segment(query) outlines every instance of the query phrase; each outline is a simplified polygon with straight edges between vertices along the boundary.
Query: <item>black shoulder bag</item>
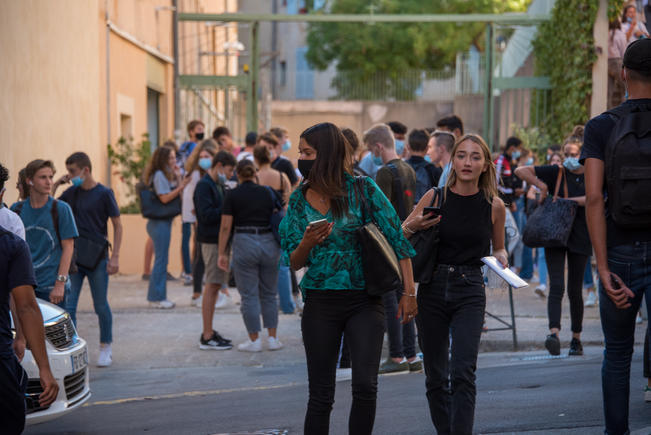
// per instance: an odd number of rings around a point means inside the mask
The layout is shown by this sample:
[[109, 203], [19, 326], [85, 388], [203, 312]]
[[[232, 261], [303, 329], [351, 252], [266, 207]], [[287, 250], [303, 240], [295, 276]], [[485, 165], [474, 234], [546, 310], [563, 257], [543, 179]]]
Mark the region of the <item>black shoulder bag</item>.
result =
[[354, 185], [358, 202], [362, 211], [362, 219], [363, 225], [358, 228], [357, 233], [362, 253], [362, 262], [367, 293], [372, 296], [380, 296], [389, 291], [398, 289], [402, 284], [402, 277], [398, 259], [392, 247], [373, 219], [373, 215], [367, 202], [363, 187], [365, 177], [356, 177]]
[[[438, 224], [427, 229], [418, 231], [410, 236], [409, 240], [417, 254], [411, 259], [414, 278], [414, 281], [423, 284], [430, 282], [436, 263], [438, 250], [439, 234], [439, 227]], [[437, 186], [431, 189], [434, 193], [430, 207], [436, 206], [440, 207], [441, 201], [441, 191]]]

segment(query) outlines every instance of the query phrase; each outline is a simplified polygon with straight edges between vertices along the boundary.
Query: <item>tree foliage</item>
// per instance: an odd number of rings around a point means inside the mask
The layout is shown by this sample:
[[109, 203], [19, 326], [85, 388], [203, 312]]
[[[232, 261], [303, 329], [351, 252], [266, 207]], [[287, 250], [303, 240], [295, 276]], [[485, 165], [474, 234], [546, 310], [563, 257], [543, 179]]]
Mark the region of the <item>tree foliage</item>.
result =
[[140, 142], [135, 145], [132, 137], [127, 139], [120, 137], [115, 145], [107, 144], [109, 158], [111, 163], [115, 168], [112, 174], [118, 176], [123, 183], [127, 186], [127, 197], [128, 203], [120, 208], [121, 213], [128, 214], [136, 214], [140, 212], [140, 208], [136, 195], [136, 185], [142, 177], [145, 168], [151, 157], [151, 144], [148, 133], [144, 133]]
[[[337, 74], [332, 84], [339, 92], [341, 98], [349, 98], [356, 87], [372, 79], [380, 73], [387, 78], [388, 98], [399, 94], [406, 88], [415, 90], [416, 84], [405, 79], [402, 73], [407, 70], [437, 70], [454, 65], [457, 52], [467, 51], [472, 44], [482, 51], [485, 44], [484, 32], [486, 24], [481, 23], [449, 23], [310, 23], [307, 37], [308, 49], [306, 57], [311, 66], [319, 70], [324, 70], [333, 63], [337, 64]], [[367, 0], [330, 0], [329, 11], [334, 14], [433, 14], [496, 13], [524, 11], [530, 0], [444, 0], [434, 1], [412, 0], [382, 0], [371, 2]], [[352, 95], [356, 98], [372, 97], [376, 96]]]

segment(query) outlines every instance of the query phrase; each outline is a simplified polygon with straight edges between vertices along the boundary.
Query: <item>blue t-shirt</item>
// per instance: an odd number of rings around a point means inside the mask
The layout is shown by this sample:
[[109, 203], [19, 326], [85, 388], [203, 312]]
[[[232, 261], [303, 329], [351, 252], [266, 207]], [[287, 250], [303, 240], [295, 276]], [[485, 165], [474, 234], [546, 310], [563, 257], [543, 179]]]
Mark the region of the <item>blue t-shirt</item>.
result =
[[451, 167], [451, 162], [448, 163], [448, 164], [444, 166], [443, 170], [439, 179], [438, 185], [437, 187], [441, 189], [443, 189], [444, 188], [447, 181], [447, 179], [449, 175]]
[[97, 186], [85, 191], [82, 187], [70, 187], [58, 198], [69, 204], [72, 209], [76, 223], [80, 232], [92, 235], [98, 234], [106, 237], [108, 236], [107, 225], [108, 218], [120, 216], [120, 213], [112, 190], [97, 182]]
[[[22, 209], [19, 214], [25, 226], [26, 238], [30, 251], [39, 291], [47, 291], [53, 288], [57, 277], [62, 251], [61, 244], [56, 233], [51, 209], [55, 198], [50, 197], [43, 207], [35, 209], [31, 207], [30, 200], [28, 199], [13, 205], [11, 210], [15, 211], [17, 204], [22, 203]], [[70, 206], [62, 201], [57, 201], [58, 213], [58, 224], [61, 240], [79, 237], [75, 221]]]
[[[581, 153], [580, 159], [580, 163], [584, 164], [586, 158], [594, 158], [604, 161], [606, 166], [610, 163], [605, 161], [606, 148], [612, 132], [616, 125], [616, 121], [609, 114], [603, 113], [592, 119], [586, 124], [584, 132], [584, 142]], [[607, 246], [612, 247], [636, 242], [651, 241], [651, 229], [629, 229], [620, 227], [616, 225], [608, 211], [608, 204], [606, 205]], [[632, 99], [623, 103], [624, 106], [634, 106], [639, 105], [646, 106], [651, 104], [651, 99]], [[604, 194], [607, 199], [607, 189], [605, 175], [604, 173]]]
[[161, 195], [170, 193], [176, 187], [175, 183], [172, 183], [165, 175], [163, 171], [157, 170], [154, 175], [152, 181], [155, 192], [157, 195]]
[[20, 286], [29, 285], [33, 287], [37, 285], [31, 261], [29, 248], [25, 241], [4, 228], [0, 227], [0, 358], [13, 356], [12, 344], [13, 340], [9, 312], [9, 299], [11, 290]]
[[373, 154], [369, 152], [366, 156], [363, 157], [359, 163], [359, 168], [363, 170], [370, 177], [375, 180], [377, 172], [383, 165], [377, 166], [373, 161]]

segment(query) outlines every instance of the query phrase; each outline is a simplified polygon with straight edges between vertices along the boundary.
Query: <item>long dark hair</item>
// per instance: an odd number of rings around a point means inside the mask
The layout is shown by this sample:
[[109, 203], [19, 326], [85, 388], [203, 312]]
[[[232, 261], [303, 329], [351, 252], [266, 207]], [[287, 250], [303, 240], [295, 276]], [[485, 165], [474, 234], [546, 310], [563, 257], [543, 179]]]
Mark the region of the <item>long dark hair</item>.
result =
[[144, 183], [149, 183], [156, 171], [161, 170], [169, 181], [174, 180], [174, 176], [173, 169], [169, 167], [169, 157], [171, 152], [175, 150], [169, 146], [165, 145], [156, 149], [153, 154], [151, 159], [144, 172], [143, 179]]
[[347, 190], [345, 188], [345, 173], [352, 175], [352, 151], [350, 145], [338, 127], [331, 123], [326, 122], [317, 124], [303, 131], [300, 136], [307, 144], [316, 150], [317, 155], [306, 182], [303, 187], [303, 193], [310, 187], [322, 194], [327, 195], [331, 198], [332, 215], [336, 218], [340, 218], [348, 212]]
[[627, 16], [626, 16], [628, 9], [632, 8], [636, 8], [636, 6], [631, 4], [630, 4], [626, 6], [625, 6], [622, 11], [621, 22], [624, 23], [627, 21]]

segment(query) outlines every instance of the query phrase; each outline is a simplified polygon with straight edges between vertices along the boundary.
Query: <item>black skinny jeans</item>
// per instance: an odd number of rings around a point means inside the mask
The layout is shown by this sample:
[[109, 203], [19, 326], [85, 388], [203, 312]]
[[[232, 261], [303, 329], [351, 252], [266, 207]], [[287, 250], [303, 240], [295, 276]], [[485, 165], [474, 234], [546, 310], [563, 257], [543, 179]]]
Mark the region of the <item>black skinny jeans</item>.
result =
[[355, 435], [372, 434], [376, 408], [377, 380], [385, 323], [384, 308], [380, 297], [371, 297], [363, 290], [308, 290], [301, 325], [307, 363], [309, 383], [309, 398], [305, 420], [304, 433], [310, 435], [327, 435], [329, 431], [329, 422], [335, 393], [336, 369], [342, 337], [344, 333], [351, 354], [352, 370], [352, 392], [353, 398], [349, 421], [349, 433]]
[[571, 327], [572, 332], [577, 333], [582, 332], [582, 325], [584, 310], [582, 292], [583, 280], [588, 256], [568, 251], [567, 248], [545, 248], [545, 255], [549, 278], [548, 314], [549, 326], [550, 329], [555, 328], [561, 329], [561, 321], [562, 301], [565, 288], [565, 260], [567, 256], [568, 273], [567, 284], [567, 291], [570, 305]]
[[[483, 278], [480, 267], [474, 266], [460, 266], [438, 265], [430, 283], [419, 287], [418, 296], [418, 313], [416, 320], [420, 347], [423, 353], [423, 360], [426, 379], [426, 392], [432, 421], [439, 435], [458, 434], [472, 434], [476, 394], [475, 375], [477, 358], [484, 317], [486, 300]], [[449, 351], [451, 335], [451, 353]]]
[[389, 345], [389, 354], [391, 358], [405, 358], [410, 359], [416, 356], [416, 336], [415, 323], [413, 320], [403, 325], [397, 317], [399, 303], [404, 291], [401, 287], [400, 289], [387, 292], [382, 296], [386, 317], [386, 323]]

